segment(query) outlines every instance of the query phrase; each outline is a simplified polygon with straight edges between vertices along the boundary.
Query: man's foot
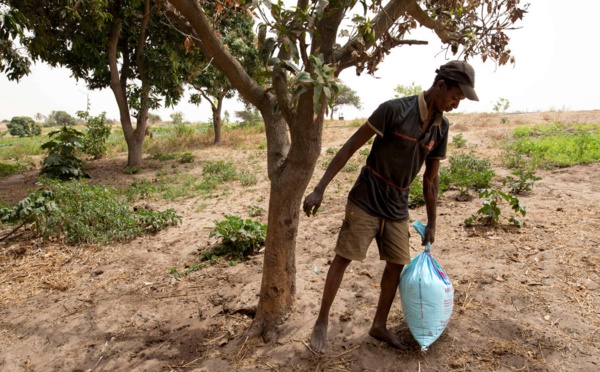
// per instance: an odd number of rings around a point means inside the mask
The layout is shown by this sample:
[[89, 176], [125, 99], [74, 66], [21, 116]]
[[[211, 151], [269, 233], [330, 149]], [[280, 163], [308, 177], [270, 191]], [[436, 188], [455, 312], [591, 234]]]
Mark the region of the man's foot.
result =
[[376, 339], [387, 343], [394, 348], [402, 350], [406, 349], [406, 346], [401, 342], [399, 338], [394, 335], [385, 328], [377, 328], [374, 326], [369, 330], [369, 335]]
[[327, 323], [321, 323], [317, 322], [314, 326], [311, 338], [310, 346], [312, 350], [318, 353], [324, 353], [327, 346], [327, 330], [328, 326]]

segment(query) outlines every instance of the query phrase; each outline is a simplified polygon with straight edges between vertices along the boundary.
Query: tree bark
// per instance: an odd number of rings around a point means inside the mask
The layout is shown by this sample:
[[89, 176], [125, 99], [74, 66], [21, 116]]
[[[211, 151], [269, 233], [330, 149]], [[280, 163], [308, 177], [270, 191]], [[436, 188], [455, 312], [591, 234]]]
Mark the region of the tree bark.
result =
[[216, 106], [212, 106], [213, 117], [214, 137], [214, 144], [217, 144], [221, 142], [221, 133], [222, 121], [221, 114], [224, 95], [219, 95]]
[[[123, 49], [123, 69], [119, 72], [117, 53], [118, 46], [121, 35], [121, 21], [118, 17], [118, 12], [112, 10], [113, 22], [110, 27], [109, 34], [108, 57], [110, 76], [110, 87], [113, 92], [119, 108], [120, 120], [126, 142], [128, 149], [128, 156], [127, 167], [137, 167], [141, 166], [142, 160], [142, 147], [145, 135], [148, 110], [148, 88], [144, 78], [142, 81], [142, 89], [144, 92], [142, 95], [142, 107], [138, 115], [135, 130], [132, 124], [126, 92], [126, 86], [127, 80], [126, 71], [129, 64], [129, 57], [126, 46]], [[143, 49], [138, 46], [136, 61], [140, 62]], [[145, 27], [141, 35], [145, 35]], [[145, 5], [148, 6], [148, 0]]]
[[[276, 153], [268, 155], [269, 169], [278, 169], [270, 174], [271, 186], [269, 204], [268, 227], [260, 295], [255, 319], [249, 331], [249, 336], [254, 337], [262, 336], [267, 343], [277, 337], [277, 327], [291, 310], [294, 304], [296, 287], [296, 276], [295, 253], [301, 201], [314, 171], [321, 147], [324, 110], [313, 120], [312, 93], [307, 93], [299, 99], [298, 109], [289, 126], [292, 140], [285, 161], [281, 162]], [[279, 131], [267, 146], [269, 150], [276, 148], [281, 151], [287, 147], [285, 139], [288, 135]], [[269, 121], [265, 121], [266, 128], [280, 128], [286, 124], [281, 115], [272, 117], [266, 115]]]

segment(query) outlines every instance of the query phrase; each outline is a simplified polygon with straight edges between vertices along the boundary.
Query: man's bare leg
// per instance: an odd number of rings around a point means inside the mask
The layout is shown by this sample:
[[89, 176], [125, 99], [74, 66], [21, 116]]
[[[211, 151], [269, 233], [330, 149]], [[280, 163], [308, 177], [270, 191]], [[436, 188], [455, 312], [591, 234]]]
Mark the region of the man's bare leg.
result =
[[323, 353], [327, 346], [327, 334], [329, 313], [331, 306], [339, 288], [344, 275], [344, 273], [351, 261], [336, 254], [332, 263], [328, 271], [324, 288], [319, 315], [314, 325], [310, 344], [312, 349], [316, 352]]
[[399, 338], [387, 330], [387, 319], [399, 284], [401, 271], [402, 271], [403, 265], [395, 264], [387, 262], [381, 280], [381, 291], [377, 308], [373, 324], [369, 332], [371, 336], [381, 341], [385, 341], [395, 348], [401, 349], [404, 347]]

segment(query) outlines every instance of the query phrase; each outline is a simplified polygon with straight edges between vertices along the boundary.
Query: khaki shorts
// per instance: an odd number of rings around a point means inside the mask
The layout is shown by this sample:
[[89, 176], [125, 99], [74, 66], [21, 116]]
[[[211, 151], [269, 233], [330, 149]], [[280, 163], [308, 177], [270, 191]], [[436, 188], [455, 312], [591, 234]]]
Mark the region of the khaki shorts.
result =
[[396, 264], [405, 265], [410, 262], [408, 221], [393, 221], [373, 216], [352, 202], [348, 201], [346, 207], [345, 217], [338, 236], [335, 252], [346, 259], [363, 261], [366, 257], [368, 249], [374, 237], [376, 239], [379, 251], [380, 259]]

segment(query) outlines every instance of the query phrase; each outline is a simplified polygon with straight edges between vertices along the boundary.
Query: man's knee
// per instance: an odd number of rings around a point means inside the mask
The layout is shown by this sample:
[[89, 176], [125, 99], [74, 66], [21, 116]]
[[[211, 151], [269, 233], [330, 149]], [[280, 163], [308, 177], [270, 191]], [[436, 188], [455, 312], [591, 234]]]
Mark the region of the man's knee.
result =
[[334, 265], [346, 268], [352, 261], [353, 260], [344, 257], [338, 254], [336, 254], [332, 263], [332, 265]]
[[402, 264], [393, 263], [388, 261], [386, 261], [386, 265], [385, 270], [391, 273], [396, 274], [396, 273], [399, 275], [403, 269], [404, 265]]

